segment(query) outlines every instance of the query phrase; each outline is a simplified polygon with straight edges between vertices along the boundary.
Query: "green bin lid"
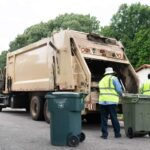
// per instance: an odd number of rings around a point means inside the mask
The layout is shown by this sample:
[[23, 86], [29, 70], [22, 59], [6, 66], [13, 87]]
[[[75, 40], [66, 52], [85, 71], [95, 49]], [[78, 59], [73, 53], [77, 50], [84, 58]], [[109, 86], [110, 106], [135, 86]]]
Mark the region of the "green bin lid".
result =
[[137, 94], [129, 93], [124, 93], [122, 97], [123, 102], [126, 103], [130, 102], [131, 103], [137, 103], [137, 102], [145, 100], [146, 101], [150, 101], [150, 95]]
[[141, 98], [145, 99], [148, 98], [146, 99], [150, 99], [150, 95], [137, 94], [129, 93], [123, 93], [123, 96], [121, 97], [130, 98], [139, 98], [143, 99]]
[[83, 98], [88, 94], [84, 93], [70, 92], [51, 92], [47, 94], [46, 93], [46, 98], [60, 97], [66, 98], [65, 97], [67, 98], [68, 97], [83, 97]]

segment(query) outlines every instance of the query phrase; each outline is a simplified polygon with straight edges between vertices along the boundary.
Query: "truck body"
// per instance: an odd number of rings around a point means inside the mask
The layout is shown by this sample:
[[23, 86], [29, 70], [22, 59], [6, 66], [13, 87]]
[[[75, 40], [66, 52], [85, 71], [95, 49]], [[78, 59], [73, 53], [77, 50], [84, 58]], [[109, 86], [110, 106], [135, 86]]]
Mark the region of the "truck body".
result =
[[85, 108], [81, 115], [85, 116], [87, 119], [91, 119], [90, 115], [95, 114], [99, 112], [98, 97], [99, 93], [98, 84], [99, 80], [102, 78], [106, 67], [112, 67], [118, 75], [127, 92], [132, 93], [138, 93], [138, 79], [135, 72], [126, 55], [123, 47], [121, 43], [114, 39], [100, 36], [96, 34], [91, 34], [69, 30], [63, 30], [53, 34], [51, 37], [45, 38], [39, 41], [7, 54], [7, 58], [5, 76], [5, 85], [1, 93], [0, 101], [0, 105], [1, 109], [5, 107], [20, 108], [25, 108], [30, 111], [31, 115], [34, 120], [38, 120], [44, 117], [48, 123], [50, 115], [49, 115], [47, 107], [47, 102], [45, 96], [48, 92], [53, 91], [69, 91], [82, 92], [89, 93], [85, 100]]

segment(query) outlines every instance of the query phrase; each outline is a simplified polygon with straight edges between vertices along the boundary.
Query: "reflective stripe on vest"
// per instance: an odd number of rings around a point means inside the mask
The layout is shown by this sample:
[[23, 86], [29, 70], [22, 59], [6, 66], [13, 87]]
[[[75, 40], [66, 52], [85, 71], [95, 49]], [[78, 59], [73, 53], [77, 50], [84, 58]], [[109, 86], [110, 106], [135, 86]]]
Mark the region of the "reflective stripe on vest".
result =
[[99, 101], [102, 102], [113, 102], [118, 103], [119, 101], [119, 96], [116, 90], [115, 89], [114, 85], [113, 84], [113, 79], [112, 81], [113, 76], [111, 75], [107, 75], [103, 77], [103, 78], [99, 83], [99, 90], [100, 92], [99, 97]]
[[150, 95], [150, 80], [149, 80], [145, 82], [142, 87], [141, 93], [145, 95]]

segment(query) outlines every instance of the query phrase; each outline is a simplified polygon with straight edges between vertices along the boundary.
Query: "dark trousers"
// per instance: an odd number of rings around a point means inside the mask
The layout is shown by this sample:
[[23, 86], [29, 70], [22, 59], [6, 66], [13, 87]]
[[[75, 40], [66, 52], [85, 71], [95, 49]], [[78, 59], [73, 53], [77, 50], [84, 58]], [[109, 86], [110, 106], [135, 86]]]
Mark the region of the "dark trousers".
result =
[[120, 126], [119, 122], [117, 118], [117, 114], [116, 109], [117, 105], [113, 104], [115, 105], [111, 104], [113, 105], [100, 105], [101, 119], [101, 127], [102, 135], [106, 137], [108, 136], [108, 130], [107, 132], [108, 124], [107, 126], [108, 122], [108, 118], [110, 114], [111, 121], [114, 129], [114, 132], [115, 136], [121, 135], [120, 134]]

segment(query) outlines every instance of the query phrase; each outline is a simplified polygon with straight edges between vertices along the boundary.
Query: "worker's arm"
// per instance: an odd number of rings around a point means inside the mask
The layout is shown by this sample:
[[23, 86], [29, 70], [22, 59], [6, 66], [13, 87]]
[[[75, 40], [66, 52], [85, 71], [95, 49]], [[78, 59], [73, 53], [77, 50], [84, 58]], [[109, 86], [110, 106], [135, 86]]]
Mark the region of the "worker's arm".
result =
[[113, 77], [113, 83], [117, 92], [120, 96], [122, 95], [123, 91], [122, 87], [117, 77]]

